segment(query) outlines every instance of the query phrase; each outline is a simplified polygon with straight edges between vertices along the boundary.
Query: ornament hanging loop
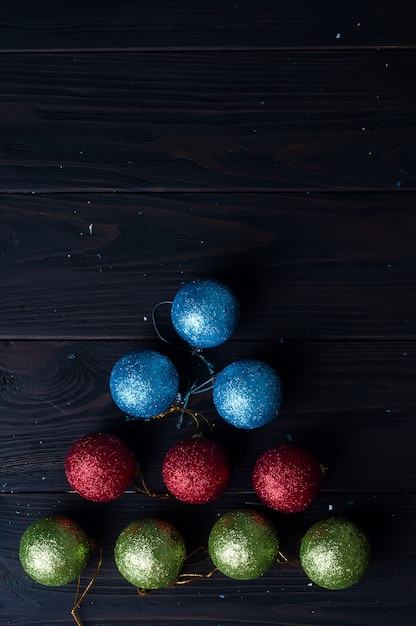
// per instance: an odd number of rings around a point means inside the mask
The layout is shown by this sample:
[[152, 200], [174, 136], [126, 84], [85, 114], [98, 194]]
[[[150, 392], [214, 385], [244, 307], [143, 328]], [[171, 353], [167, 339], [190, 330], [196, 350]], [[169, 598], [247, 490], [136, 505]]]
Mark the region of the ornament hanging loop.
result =
[[161, 333], [158, 327], [156, 319], [156, 312], [158, 308], [164, 305], [172, 305], [174, 302], [166, 300], [167, 301], [162, 301], [158, 303], [153, 307], [151, 315], [154, 329], [159, 339], [165, 343], [179, 350], [188, 352], [188, 350], [179, 345], [172, 342], [164, 337]]
[[180, 412], [187, 415], [191, 416], [197, 428], [197, 434], [199, 434], [201, 429], [199, 419], [200, 418], [204, 421], [211, 431], [214, 429], [208, 419], [202, 414], [194, 411], [186, 407], [176, 405], [172, 405], [169, 409], [153, 417], [153, 419], [162, 419], [167, 416], [176, 412]]
[[278, 556], [276, 560], [279, 564], [288, 565], [290, 565], [297, 568], [299, 567], [299, 565], [291, 561], [279, 550], [278, 552]]
[[139, 586], [137, 589], [137, 595], [141, 597], [143, 597], [151, 594], [158, 590], [154, 589], [139, 588]]
[[172, 346], [176, 349], [189, 353], [193, 356], [195, 356], [201, 360], [207, 369], [212, 380], [214, 373], [214, 368], [212, 364], [203, 356], [202, 352], [202, 348], [197, 347], [189, 344], [189, 346], [185, 347], [177, 344], [169, 340], [163, 336], [158, 327], [156, 319], [156, 313], [159, 307], [166, 305], [172, 305], [174, 302], [167, 300], [158, 303], [153, 307], [151, 315], [154, 329], [159, 339], [165, 343]]
[[197, 561], [192, 561], [192, 565], [203, 563], [207, 561], [210, 557], [209, 556], [208, 547], [206, 546], [202, 546], [195, 549], [186, 556], [185, 561], [186, 564], [189, 564], [189, 562], [193, 556], [203, 551], [206, 555], [201, 559]]
[[[204, 579], [211, 578], [218, 569], [216, 566], [212, 570], [206, 573], [188, 573], [184, 572], [180, 574], [177, 579], [173, 584], [175, 585], [183, 585], [188, 584], [198, 579]], [[206, 546], [201, 547], [197, 548], [187, 555], [185, 560], [185, 564], [193, 566], [196, 565], [201, 564], [209, 560], [209, 555], [208, 550]], [[191, 557], [201, 552], [207, 553], [203, 558], [196, 561], [192, 560], [190, 563]]]
[[74, 603], [70, 613], [74, 620], [77, 626], [83, 626], [82, 622], [81, 622], [76, 613], [82, 602], [94, 583], [98, 575], [102, 565], [103, 557], [103, 551], [101, 546], [99, 546], [99, 558], [97, 566], [94, 574], [92, 578], [87, 585], [83, 592], [80, 595], [81, 573], [78, 577], [77, 586]]
[[325, 476], [325, 475], [327, 472], [329, 468], [325, 466], [321, 463], [320, 464], [320, 468], [323, 476]]
[[210, 429], [212, 432], [212, 426], [207, 418], [202, 414], [198, 412], [195, 412], [188, 408], [184, 407], [178, 407], [179, 410], [186, 414], [191, 416], [195, 423], [197, 427], [197, 432], [199, 435], [200, 431], [200, 423], [198, 418], [201, 418]]
[[199, 348], [194, 346], [190, 346], [191, 350], [191, 355], [194, 356], [198, 357], [203, 363], [208, 370], [209, 373], [211, 378], [211, 380], [214, 376], [215, 370], [214, 372], [214, 367], [211, 362], [206, 359], [203, 355], [202, 352], [202, 348]]
[[140, 480], [142, 487], [140, 488], [137, 484], [133, 483], [132, 487], [138, 492], [146, 495], [153, 498], [166, 499], [170, 497], [168, 493], [159, 493], [151, 491], [148, 487], [144, 479], [141, 469], [139, 467], [138, 471], [137, 476]]
[[212, 577], [218, 570], [216, 567], [209, 572], [205, 574], [199, 573], [186, 573], [180, 574], [178, 578], [174, 584], [177, 585], [183, 585], [188, 584], [192, 582], [197, 579], [207, 579]]

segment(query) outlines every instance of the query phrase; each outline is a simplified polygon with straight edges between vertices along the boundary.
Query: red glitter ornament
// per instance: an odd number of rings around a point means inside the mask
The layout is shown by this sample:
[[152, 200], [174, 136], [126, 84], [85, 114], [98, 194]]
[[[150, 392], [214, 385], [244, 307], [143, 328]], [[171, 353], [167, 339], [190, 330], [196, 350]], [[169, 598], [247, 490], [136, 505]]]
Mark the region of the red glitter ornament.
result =
[[197, 435], [179, 442], [169, 449], [162, 464], [162, 472], [165, 485], [172, 495], [183, 502], [193, 504], [202, 504], [210, 502], [218, 498], [228, 484], [231, 469], [229, 459], [221, 446], [211, 439]]
[[106, 502], [117, 498], [131, 485], [137, 472], [137, 464], [134, 454], [124, 441], [114, 435], [96, 432], [79, 438], [71, 447], [66, 458], [65, 470], [68, 481], [75, 491], [85, 498], [97, 502]]
[[310, 451], [299, 445], [290, 443], [277, 445], [263, 453], [256, 462], [253, 473], [253, 486], [259, 498], [265, 505], [282, 513], [297, 513], [308, 507], [320, 490], [323, 474], [319, 463]]

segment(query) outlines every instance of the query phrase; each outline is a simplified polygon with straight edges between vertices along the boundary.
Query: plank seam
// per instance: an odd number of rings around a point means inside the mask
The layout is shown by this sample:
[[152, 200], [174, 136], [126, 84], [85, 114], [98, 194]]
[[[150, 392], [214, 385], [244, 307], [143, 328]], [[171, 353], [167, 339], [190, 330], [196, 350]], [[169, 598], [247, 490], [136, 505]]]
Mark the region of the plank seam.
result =
[[305, 194], [309, 195], [314, 193], [325, 194], [339, 194], [388, 193], [416, 193], [416, 188], [405, 188], [392, 186], [391, 188], [381, 187], [356, 187], [352, 188], [344, 187], [321, 188], [265, 187], [260, 188], [252, 187], [213, 188], [211, 187], [185, 187], [163, 188], [156, 186], [155, 187], [119, 188], [113, 189], [98, 187], [72, 187], [56, 189], [40, 188], [42, 189], [9, 189], [11, 188], [0, 189], [0, 195], [72, 195], [89, 194], [112, 195], [120, 194], [131, 195], [162, 194], [272, 194]]
[[345, 52], [363, 51], [376, 52], [387, 50], [390, 51], [416, 51], [416, 45], [377, 45], [314, 46], [234, 46], [230, 47], [220, 46], [211, 46], [207, 47], [199, 46], [176, 46], [154, 47], [99, 47], [91, 48], [85, 47], [63, 48], [32, 48], [0, 49], [0, 54], [8, 55], [19, 54], [17, 55], [30, 54], [54, 54], [58, 55], [77, 54], [112, 54], [116, 53], [125, 54], [130, 54], [141, 53], [148, 54], [201, 52], [201, 53], [212, 52], [257, 52], [261, 53], [274, 52]]

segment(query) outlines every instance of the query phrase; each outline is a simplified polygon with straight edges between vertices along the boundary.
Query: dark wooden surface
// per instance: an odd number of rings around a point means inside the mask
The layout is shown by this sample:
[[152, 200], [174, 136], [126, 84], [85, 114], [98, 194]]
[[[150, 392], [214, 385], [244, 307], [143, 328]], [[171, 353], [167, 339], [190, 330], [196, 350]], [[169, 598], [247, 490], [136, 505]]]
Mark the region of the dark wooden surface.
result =
[[215, 51], [209, 50], [186, 52], [79, 52], [2, 54], [0, 60], [3, 92], [0, 110], [2, 129], [0, 188], [8, 192], [103, 191], [119, 192], [200, 191], [329, 191], [414, 189], [416, 177], [414, 113], [416, 102], [413, 80], [416, 50], [286, 51]]
[[[201, 0], [193, 2], [0, 0], [0, 539], [0, 624], [16, 626], [65, 626], [74, 623], [70, 615], [76, 585], [45, 589], [24, 574], [17, 555], [21, 533], [36, 517], [57, 513], [72, 515], [104, 546], [104, 561], [100, 576], [78, 612], [85, 626], [182, 624], [214, 626], [411, 626], [415, 616], [416, 424], [416, 250], [415, 5], [406, 1], [294, 2]], [[151, 488], [162, 489], [161, 462], [169, 446], [194, 430], [187, 422], [178, 431], [174, 417], [161, 422], [127, 424], [109, 396], [108, 377], [116, 358], [136, 347], [152, 347], [170, 354], [187, 374], [194, 368], [191, 359], [160, 342], [151, 323], [151, 310], [157, 302], [171, 299], [184, 282], [200, 277], [217, 277], [233, 287], [242, 305], [242, 321], [231, 341], [206, 353], [217, 369], [240, 357], [263, 358], [280, 372], [286, 397], [278, 420], [256, 432], [236, 431], [216, 416], [209, 392], [192, 398], [192, 407], [208, 415], [234, 466], [228, 490], [215, 504], [198, 507], [151, 499], [130, 491], [111, 504], [93, 505], [70, 493], [62, 466], [69, 446], [80, 435], [99, 429], [120, 434], [132, 444]], [[259, 506], [250, 482], [254, 460], [272, 443], [290, 439], [308, 446], [328, 468], [321, 494], [302, 515], [284, 516], [266, 511], [278, 527], [283, 552], [296, 562], [299, 538], [311, 524], [332, 512], [359, 521], [373, 545], [373, 562], [365, 578], [350, 590], [331, 592], [311, 585], [299, 567], [277, 564], [259, 580], [238, 583], [221, 575], [141, 597], [117, 573], [111, 553], [118, 534], [130, 521], [144, 515], [157, 515], [173, 522], [185, 537], [189, 551], [203, 544], [219, 514], [240, 506]], [[167, 312], [161, 311], [160, 324], [169, 336]], [[93, 560], [84, 578], [93, 574]]]

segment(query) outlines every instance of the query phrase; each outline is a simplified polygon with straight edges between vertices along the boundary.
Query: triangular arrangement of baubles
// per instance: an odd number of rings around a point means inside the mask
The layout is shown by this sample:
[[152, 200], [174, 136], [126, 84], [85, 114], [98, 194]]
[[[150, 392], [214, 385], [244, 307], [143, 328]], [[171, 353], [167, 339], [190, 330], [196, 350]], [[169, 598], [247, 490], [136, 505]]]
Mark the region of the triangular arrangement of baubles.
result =
[[[223, 344], [232, 336], [239, 322], [240, 308], [237, 298], [228, 286], [215, 279], [198, 279], [184, 285], [169, 304], [172, 326], [191, 354], [198, 356], [207, 367], [209, 378], [202, 383], [194, 383], [181, 395], [179, 373], [170, 359], [161, 352], [148, 349], [134, 350], [122, 356], [114, 365], [109, 377], [109, 389], [113, 401], [129, 420], [158, 419], [174, 413], [191, 415], [196, 425], [196, 434], [173, 445], [166, 453], [161, 470], [168, 494], [153, 494], [142, 481], [138, 490], [153, 496], [172, 497], [191, 505], [205, 504], [219, 498], [230, 481], [231, 467], [227, 454], [217, 440], [201, 433], [200, 426], [206, 419], [189, 408], [188, 402], [192, 394], [212, 390], [212, 400], [218, 415], [235, 428], [251, 430], [262, 427], [277, 417], [282, 401], [282, 384], [279, 376], [271, 366], [261, 360], [243, 359], [231, 363], [217, 374], [202, 350]], [[281, 553], [277, 529], [265, 514], [251, 508], [230, 510], [215, 522], [207, 539], [207, 553], [214, 567], [206, 574], [186, 574], [184, 567], [188, 559], [185, 540], [177, 529], [164, 519], [144, 517], [133, 521], [119, 534], [114, 550], [115, 564], [124, 579], [139, 589], [140, 593], [211, 576], [217, 571], [232, 579], [251, 580], [265, 574], [279, 558], [289, 562]], [[102, 559], [101, 549], [95, 574], [81, 594], [80, 578], [95, 545], [78, 524], [63, 516], [39, 518], [28, 527], [21, 538], [19, 553], [21, 564], [28, 575], [43, 586], [59, 586], [78, 579], [75, 601], [71, 613], [78, 626], [82, 626], [76, 611], [98, 574]], [[300, 567], [312, 582], [325, 589], [345, 589], [355, 584], [363, 577], [370, 563], [370, 544], [363, 530], [348, 518], [330, 516], [315, 523], [302, 537], [299, 548]], [[69, 484], [82, 497], [95, 502], [108, 502], [121, 496], [138, 478], [138, 464], [132, 451], [122, 439], [113, 434], [96, 432], [79, 437], [67, 452], [65, 470]], [[324, 470], [312, 453], [302, 446], [289, 442], [270, 447], [261, 454], [253, 467], [252, 484], [261, 504], [280, 513], [299, 513], [308, 507], [320, 491]]]

